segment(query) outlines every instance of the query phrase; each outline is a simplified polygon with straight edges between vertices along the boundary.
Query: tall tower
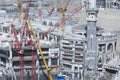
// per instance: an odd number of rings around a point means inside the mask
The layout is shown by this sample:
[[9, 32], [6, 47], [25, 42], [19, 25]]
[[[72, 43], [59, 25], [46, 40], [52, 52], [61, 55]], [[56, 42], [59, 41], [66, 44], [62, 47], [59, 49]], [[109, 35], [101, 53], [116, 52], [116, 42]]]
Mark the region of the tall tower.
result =
[[94, 80], [95, 76], [96, 76], [97, 68], [97, 42], [96, 33], [96, 29], [97, 15], [98, 11], [96, 7], [96, 0], [86, 0], [89, 1], [90, 4], [86, 7], [87, 21], [87, 39], [86, 46], [87, 46], [84, 56], [84, 80]]

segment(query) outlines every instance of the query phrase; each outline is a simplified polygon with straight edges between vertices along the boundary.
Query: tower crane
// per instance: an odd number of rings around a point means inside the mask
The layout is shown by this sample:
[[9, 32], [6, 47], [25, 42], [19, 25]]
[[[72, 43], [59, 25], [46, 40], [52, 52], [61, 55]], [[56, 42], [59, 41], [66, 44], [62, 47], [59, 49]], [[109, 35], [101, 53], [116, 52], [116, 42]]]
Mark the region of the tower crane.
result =
[[16, 32], [13, 24], [11, 24], [11, 34], [13, 34], [16, 42], [13, 44], [15, 50], [18, 52], [20, 61], [20, 80], [24, 80], [24, 76], [23, 78], [24, 74], [24, 61], [23, 52], [22, 48], [21, 41], [18, 40], [17, 33]]
[[[27, 6], [27, 9], [24, 16], [24, 21], [23, 19], [24, 26], [27, 26], [27, 23], [30, 27], [31, 32], [32, 31], [36, 44], [37, 47], [42, 58], [43, 62], [45, 66], [45, 68], [49, 78], [49, 80], [53, 80], [52, 76], [50, 71], [53, 69], [49, 68], [43, 55], [42, 52], [39, 42], [37, 39], [36, 35], [33, 28], [29, 18], [28, 19], [29, 7], [30, 2]], [[71, 12], [72, 14], [63, 18], [57, 23], [54, 25], [56, 26], [54, 26], [44, 33], [50, 33], [51, 32], [56, 28], [62, 24], [68, 19], [76, 13], [86, 6], [88, 3], [85, 3], [82, 7], [82, 5], [76, 8]], [[25, 34], [23, 32], [24, 27], [21, 31], [21, 34]], [[29, 2], [31, 1], [29, 0], [28, 0]], [[22, 38], [22, 35], [21, 36]], [[32, 44], [31, 43], [31, 45], [32, 45]], [[21, 78], [21, 80], [22, 80], [22, 79]]]
[[53, 7], [47, 16], [51, 16], [51, 14], [55, 11], [54, 7]]
[[25, 44], [27, 41], [28, 46], [30, 46], [32, 51], [32, 80], [36, 80], [36, 54], [34, 46], [35, 45], [33, 40], [32, 42], [32, 40], [30, 30], [28, 26], [27, 20], [28, 18], [29, 10], [30, 6], [29, 8], [31, 0], [27, 0], [28, 4], [26, 5], [26, 9], [23, 19], [23, 26], [21, 30], [21, 39], [22, 39], [27, 37], [28, 39], [29, 40], [25, 39]]
[[54, 5], [53, 7], [53, 2], [50, 0], [50, 1], [52, 8], [50, 11], [51, 12], [47, 12], [50, 13], [46, 16], [51, 16], [52, 14], [55, 10]]
[[70, 0], [67, 0], [66, 4], [63, 6], [62, 3], [63, 5], [62, 0], [58, 0], [60, 5], [60, 8], [58, 8], [58, 12], [60, 12], [64, 18], [65, 14], [66, 10], [67, 11], [68, 4], [70, 3]]
[[[30, 0], [28, 0], [29, 3], [27, 4], [27, 8], [25, 13], [23, 23], [24, 25], [22, 26], [24, 26], [22, 30], [21, 28], [21, 35], [22, 33], [21, 37], [24, 37], [22, 36], [26, 34], [23, 32], [27, 32], [25, 31], [23, 31], [27, 28], [28, 28], [27, 22], [28, 20], [28, 23], [30, 26], [31, 27], [30, 19], [29, 21], [28, 19], [28, 15], [29, 11]], [[41, 54], [42, 58], [43, 61], [47, 71], [49, 79], [52, 80], [53, 80], [52, 77], [51, 73], [50, 75], [50, 70], [52, 69], [49, 69], [45, 59], [42, 53], [42, 51], [39, 45], [38, 41], [34, 32], [33, 28], [32, 27], [31, 30], [37, 43], [38, 49]], [[35, 59], [35, 54], [33, 51], [32, 55], [32, 59], [34, 59], [34, 61], [32, 61], [32, 69], [33, 67], [32, 72], [32, 80], [35, 80], [36, 79], [35, 76], [36, 78], [35, 74], [36, 74], [35, 70], [36, 66], [35, 68], [35, 63], [36, 57]], [[34, 45], [33, 42], [30, 44], [31, 46]], [[27, 31], [29, 33], [29, 39], [30, 37], [30, 33], [31, 32]], [[23, 80], [22, 78], [21, 80]], [[29, 29], [27, 29], [27, 30], [28, 30]]]
[[[70, 2], [70, 0], [67, 0], [66, 4], [65, 5], [61, 5], [63, 4], [62, 1], [63, 0], [58, 0], [60, 5], [60, 9], [59, 7], [57, 11], [61, 13], [62, 14], [62, 18], [64, 18], [65, 14], [65, 13], [67, 10], [68, 5]], [[62, 26], [62, 31], [64, 31], [64, 26], [65, 28], [64, 22]]]
[[[22, 27], [21, 32], [21, 39], [24, 38], [25, 35], [25, 37], [28, 36], [30, 40], [31, 36], [30, 31], [28, 28], [28, 24], [30, 26], [31, 30], [35, 39], [35, 41], [37, 45], [38, 49], [40, 53], [45, 66], [46, 70], [48, 74], [49, 79], [52, 80], [53, 80], [52, 77], [51, 73], [49, 72], [54, 68], [48, 68], [48, 66], [44, 57], [42, 53], [42, 51], [38, 41], [34, 32], [34, 30], [35, 29], [31, 28], [32, 26], [28, 17], [29, 10], [30, 0], [28, 0], [29, 4], [28, 2], [26, 10], [23, 21], [23, 26], [25, 27]], [[35, 73], [36, 65], [35, 67], [36, 61], [35, 63], [36, 59], [35, 54], [36, 56], [35, 52], [32, 52], [32, 60], [33, 58], [32, 65], [32, 80], [35, 80], [36, 78], [36, 71]], [[31, 41], [29, 41], [30, 43], [31, 48], [32, 47], [33, 50], [34, 48], [33, 47], [34, 43], [31, 39]], [[27, 33], [29, 34], [26, 34]]]
[[23, 46], [28, 47], [30, 47], [31, 52], [32, 56], [32, 73], [31, 71], [32, 75], [32, 80], [36, 80], [36, 49], [34, 47], [35, 45], [33, 40], [32, 39], [30, 30], [28, 26], [28, 23], [26, 21], [25, 25], [21, 30], [22, 34], [21, 35], [22, 42], [26, 44]]
[[72, 11], [70, 12], [71, 14], [67, 16], [66, 16], [63, 18], [52, 27], [47, 30], [47, 31], [43, 33], [43, 35], [47, 35], [47, 34], [52, 32], [53, 31], [62, 24], [70, 18], [75, 14], [81, 10], [83, 9], [81, 8], [83, 8], [90, 3], [86, 2], [84, 2], [84, 4], [77, 7]]
[[19, 22], [21, 22], [21, 18], [22, 10], [22, 4], [23, 0], [18, 0], [18, 9], [19, 17], [18, 15], [19, 19]]
[[[20, 63], [20, 80], [24, 80], [24, 57], [22, 45], [23, 43], [27, 43], [29, 47], [30, 46], [32, 50], [32, 80], [35, 80], [36, 78], [36, 71], [35, 73], [36, 69], [35, 71], [36, 67], [36, 55], [34, 47], [33, 49], [34, 44], [31, 38], [30, 30], [29, 30], [27, 22], [27, 19], [29, 11], [30, 0], [27, 0], [28, 4], [27, 3], [26, 11], [24, 15], [23, 22], [23, 24], [21, 28], [20, 35], [20, 40], [18, 40], [17, 33], [16, 32], [13, 24], [11, 24], [11, 34], [14, 34], [14, 36], [16, 40], [15, 44], [14, 45], [14, 49], [19, 53]], [[24, 0], [18, 0], [18, 6], [19, 18], [21, 22], [22, 7], [22, 1]]]

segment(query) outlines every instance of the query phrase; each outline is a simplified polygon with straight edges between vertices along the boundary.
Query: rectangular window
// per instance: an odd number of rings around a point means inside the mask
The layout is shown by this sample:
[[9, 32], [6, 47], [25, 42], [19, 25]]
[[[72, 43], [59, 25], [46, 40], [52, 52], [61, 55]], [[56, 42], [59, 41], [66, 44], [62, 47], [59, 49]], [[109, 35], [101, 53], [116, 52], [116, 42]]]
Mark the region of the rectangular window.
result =
[[105, 0], [96, 0], [96, 4], [97, 8], [105, 8]]

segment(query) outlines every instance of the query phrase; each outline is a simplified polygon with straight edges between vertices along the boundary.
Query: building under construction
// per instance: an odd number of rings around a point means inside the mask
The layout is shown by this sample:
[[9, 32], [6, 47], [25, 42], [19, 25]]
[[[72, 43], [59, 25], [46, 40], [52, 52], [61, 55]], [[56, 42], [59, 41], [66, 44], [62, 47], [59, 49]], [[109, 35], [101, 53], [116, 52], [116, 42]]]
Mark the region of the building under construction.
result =
[[[98, 13], [99, 15], [99, 10], [105, 11], [112, 10], [118, 11], [118, 15], [119, 14], [120, 4], [120, 0], [79, 0], [75, 1], [69, 0], [58, 0], [54, 1], [50, 0], [41, 1], [33, 0], [20, 0], [16, 1], [12, 0], [13, 1], [7, 0], [0, 0], [0, 21], [1, 19], [0, 26], [0, 66], [1, 64], [0, 71], [0, 80], [119, 80], [119, 64], [116, 62], [119, 61], [119, 55], [117, 47], [118, 43], [118, 31], [110, 31], [104, 30], [104, 26], [98, 25], [97, 20], [99, 22]], [[76, 17], [76, 15], [81, 15], [83, 14], [86, 16], [85, 22], [87, 23], [81, 22], [79, 25], [79, 21], [82, 21], [79, 16]], [[72, 11], [69, 10], [69, 4], [75, 5], [75, 3], [80, 4]], [[110, 15], [106, 13], [105, 15]]]

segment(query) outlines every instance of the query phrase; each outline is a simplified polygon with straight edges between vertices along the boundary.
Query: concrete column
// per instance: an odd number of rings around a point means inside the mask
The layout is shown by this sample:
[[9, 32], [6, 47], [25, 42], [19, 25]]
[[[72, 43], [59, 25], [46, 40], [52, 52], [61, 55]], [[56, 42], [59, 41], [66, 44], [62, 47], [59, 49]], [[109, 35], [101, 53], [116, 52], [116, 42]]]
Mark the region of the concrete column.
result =
[[1, 58], [0, 56], [0, 60], [1, 62]]
[[74, 64], [75, 60], [75, 42], [77, 41], [73, 41], [73, 45], [72, 50], [74, 51], [73, 54], [72, 59], [73, 57], [72, 61]]
[[49, 58], [48, 62], [48, 66], [49, 66], [53, 65], [51, 63], [51, 58]]
[[51, 55], [51, 49], [49, 49], [49, 57], [48, 62], [48, 66], [51, 66], [51, 57], [50, 59]]
[[72, 77], [73, 79], [75, 75], [74, 74], [74, 65], [72, 65], [72, 70], [71, 68], [72, 73]]
[[9, 55], [10, 53], [9, 60], [9, 67], [12, 68], [13, 67], [12, 60], [12, 56], [13, 58], [11, 46], [9, 43]]
[[50, 35], [48, 33], [48, 39], [46, 40], [50, 41], [49, 40]]
[[12, 79], [15, 78], [13, 79], [17, 80], [16, 75], [13, 68], [12, 61], [12, 56], [13, 58], [12, 53], [11, 45], [9, 43], [9, 53], [10, 53], [8, 66], [10, 68], [10, 72], [11, 71], [13, 76]]
[[83, 78], [83, 73], [84, 75], [82, 68], [80, 71], [81, 79], [79, 80], [83, 80], [84, 76]]
[[55, 42], [57, 42], [57, 37], [55, 35]]
[[115, 42], [113, 42], [114, 46], [113, 44], [114, 48], [113, 57], [115, 57], [116, 51]]
[[[37, 69], [36, 70], [38, 80], [40, 79], [40, 73], [39, 66], [40, 68], [39, 63], [39, 59], [37, 59], [36, 64]], [[39, 50], [37, 50], [37, 55], [39, 55]]]
[[107, 50], [109, 43], [107, 43], [106, 46], [106, 51], [105, 58], [105, 62], [106, 64], [107, 57], [106, 57], [108, 54], [108, 50]]
[[108, 47], [108, 43], [106, 43], [106, 54], [108, 52], [107, 47]]
[[105, 56], [106, 52], [106, 43], [104, 47], [105, 47], [105, 53], [102, 54], [103, 58], [103, 64], [104, 64], [106, 60]]
[[79, 72], [77, 78], [80, 78], [80, 73], [81, 75], [80, 70], [79, 66], [78, 65], [78, 70]]
[[57, 65], [60, 65], [60, 53], [58, 49], [58, 53], [57, 51], [59, 57], [58, 57], [57, 61]]
[[111, 53], [113, 59], [114, 57], [114, 50], [115, 52], [114, 47], [114, 42], [112, 42], [112, 47], [113, 45], [112, 49], [113, 49]]

